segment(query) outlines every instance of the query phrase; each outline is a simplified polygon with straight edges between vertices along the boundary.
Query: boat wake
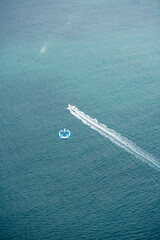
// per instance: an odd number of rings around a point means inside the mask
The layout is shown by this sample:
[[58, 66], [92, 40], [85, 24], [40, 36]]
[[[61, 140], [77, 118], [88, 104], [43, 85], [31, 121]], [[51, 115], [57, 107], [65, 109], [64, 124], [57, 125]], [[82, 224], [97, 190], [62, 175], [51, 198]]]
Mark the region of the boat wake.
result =
[[46, 50], [46, 48], [48, 44], [46, 44], [41, 48], [40, 53], [41, 54], [43, 54]]
[[112, 142], [117, 145], [144, 162], [153, 167], [156, 168], [160, 169], [160, 163], [151, 155], [147, 153], [131, 141], [124, 137], [120, 134], [113, 130], [109, 128], [105, 125], [100, 123], [95, 119], [93, 119], [84, 113], [74, 106], [72, 106], [69, 104], [67, 109], [71, 112], [70, 113], [79, 119], [86, 125], [98, 132], [102, 135], [107, 138]]

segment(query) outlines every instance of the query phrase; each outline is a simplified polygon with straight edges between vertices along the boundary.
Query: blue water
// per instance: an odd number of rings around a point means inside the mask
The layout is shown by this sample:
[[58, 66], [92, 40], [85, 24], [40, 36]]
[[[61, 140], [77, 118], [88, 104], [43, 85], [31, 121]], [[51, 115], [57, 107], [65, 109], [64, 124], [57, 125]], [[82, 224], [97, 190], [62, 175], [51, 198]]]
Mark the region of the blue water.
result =
[[[152, 167], [119, 147], [84, 124], [67, 110], [68, 103], [77, 107], [86, 114], [102, 123], [130, 140], [142, 149], [153, 156], [160, 162], [160, 93], [160, 4], [158, 0], [143, 1], [111, 0], [79, 0], [75, 1], [59, 0], [21, 1], [1, 0], [0, 19], [1, 24], [0, 47], [0, 178], [0, 239], [24, 239], [35, 240], [39, 239], [70, 240], [107, 240], [160, 240], [160, 170]], [[70, 129], [72, 136], [67, 142], [58, 138], [58, 131], [63, 128]]]

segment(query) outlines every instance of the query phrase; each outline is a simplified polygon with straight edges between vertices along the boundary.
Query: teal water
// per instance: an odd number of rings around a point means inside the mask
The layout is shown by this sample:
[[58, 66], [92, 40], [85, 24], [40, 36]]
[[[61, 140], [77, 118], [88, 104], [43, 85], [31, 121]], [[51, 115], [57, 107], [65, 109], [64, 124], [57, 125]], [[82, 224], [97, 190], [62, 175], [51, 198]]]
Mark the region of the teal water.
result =
[[[77, 240], [81, 239], [138, 240], [160, 240], [160, 171], [150, 166], [114, 144], [81, 122], [66, 110], [68, 103], [77, 107], [86, 114], [126, 137], [142, 149], [153, 156], [160, 162], [160, 136], [159, 132], [160, 112], [160, 69], [160, 4], [158, 0], [142, 1], [112, 0], [91, 0], [71, 1], [62, 0], [18, 1], [2, 0], [0, 14], [1, 27], [0, 44], [0, 123], [1, 127], [0, 140], [0, 239], [52, 239], [56, 240], [65, 239]], [[70, 141], [63, 141], [58, 138], [58, 131], [64, 127], [70, 129], [72, 135]]]

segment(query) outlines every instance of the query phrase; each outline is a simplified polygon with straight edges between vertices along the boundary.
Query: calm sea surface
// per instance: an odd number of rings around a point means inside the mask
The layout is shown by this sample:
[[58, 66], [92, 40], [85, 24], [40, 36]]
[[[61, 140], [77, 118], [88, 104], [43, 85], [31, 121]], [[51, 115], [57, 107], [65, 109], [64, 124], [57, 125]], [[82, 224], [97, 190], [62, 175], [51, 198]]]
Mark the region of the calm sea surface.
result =
[[[86, 114], [113, 129], [129, 139], [160, 162], [160, 2], [156, 0], [145, 1], [109, 0], [20, 0], [1, 0], [0, 19], [1, 24], [0, 39], [0, 239], [5, 240], [11, 239], [16, 240], [26, 239], [33, 240], [160, 240], [160, 169], [153, 168], [117, 146], [81, 122], [66, 110], [68, 103], [77, 107]], [[63, 128], [69, 128], [73, 137], [68, 141], [63, 141], [58, 138], [58, 131]]]

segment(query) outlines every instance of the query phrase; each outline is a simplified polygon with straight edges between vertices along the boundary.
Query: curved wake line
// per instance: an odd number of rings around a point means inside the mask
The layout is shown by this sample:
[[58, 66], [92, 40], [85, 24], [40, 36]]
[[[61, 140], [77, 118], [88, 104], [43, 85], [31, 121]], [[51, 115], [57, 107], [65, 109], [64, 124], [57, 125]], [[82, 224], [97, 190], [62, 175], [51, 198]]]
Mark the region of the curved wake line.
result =
[[102, 135], [109, 139], [109, 140], [117, 145], [144, 162], [153, 167], [156, 168], [160, 169], [160, 163], [151, 155], [147, 153], [131, 141], [124, 137], [120, 134], [113, 130], [109, 128], [105, 125], [98, 122], [97, 119], [94, 119], [86, 115], [77, 108], [74, 106], [69, 105], [67, 109], [71, 112], [71, 114], [78, 118], [79, 119], [86, 125], [98, 132]]

